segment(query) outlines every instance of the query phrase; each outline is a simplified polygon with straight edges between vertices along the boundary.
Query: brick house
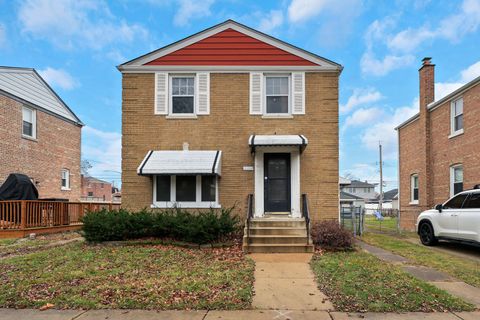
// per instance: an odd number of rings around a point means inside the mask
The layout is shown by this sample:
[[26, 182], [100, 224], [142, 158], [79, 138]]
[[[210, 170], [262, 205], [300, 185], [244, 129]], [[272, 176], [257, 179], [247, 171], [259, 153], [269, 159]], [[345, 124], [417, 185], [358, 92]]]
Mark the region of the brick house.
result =
[[339, 210], [338, 171], [338, 79], [342, 69], [340, 65], [228, 19], [220, 24], [118, 66], [123, 75], [122, 124], [122, 206], [134, 209], [147, 207], [158, 208], [177, 206], [185, 208], [224, 208], [236, 205], [243, 218], [246, 213], [247, 195], [253, 194], [253, 215], [255, 219], [276, 215], [285, 219], [302, 220], [301, 194], [307, 194], [312, 220], [337, 219]]
[[112, 202], [112, 192], [113, 194], [112, 184], [109, 182], [95, 178], [95, 177], [81, 175], [81, 201], [89, 201]]
[[34, 69], [26, 68], [0, 67], [0, 184], [7, 178], [10, 173], [23, 173], [32, 178], [38, 189], [40, 198], [63, 198], [73, 200], [80, 200], [80, 169], [81, 135], [82, 122], [42, 78]]
[[423, 211], [432, 207], [436, 204], [445, 202], [448, 198], [465, 189], [471, 188], [476, 184], [480, 183], [480, 147], [477, 134], [480, 127], [480, 76], [439, 100], [435, 102], [434, 93], [435, 86], [434, 71], [435, 65], [431, 63], [431, 58], [425, 58], [419, 71], [420, 87], [420, 112], [397, 127], [399, 143], [399, 178], [400, 184], [399, 193], [402, 227], [406, 229], [414, 229], [417, 216]]

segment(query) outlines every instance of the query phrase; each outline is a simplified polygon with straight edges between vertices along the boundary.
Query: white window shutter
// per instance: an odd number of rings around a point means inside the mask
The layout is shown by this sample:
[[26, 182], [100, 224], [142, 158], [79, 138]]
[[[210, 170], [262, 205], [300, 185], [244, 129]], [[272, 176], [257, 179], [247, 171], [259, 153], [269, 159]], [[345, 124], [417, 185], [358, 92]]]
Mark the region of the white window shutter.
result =
[[196, 93], [197, 101], [196, 105], [198, 115], [208, 115], [210, 112], [210, 73], [197, 73], [196, 82]]
[[263, 105], [263, 73], [256, 73], [252, 72], [250, 75], [250, 114], [255, 115], [261, 115], [263, 111], [262, 105]]
[[293, 72], [292, 75], [292, 93], [293, 97], [292, 102], [292, 114], [305, 114], [305, 72]]
[[155, 73], [155, 109], [153, 113], [162, 115], [163, 114], [168, 114], [168, 73]]

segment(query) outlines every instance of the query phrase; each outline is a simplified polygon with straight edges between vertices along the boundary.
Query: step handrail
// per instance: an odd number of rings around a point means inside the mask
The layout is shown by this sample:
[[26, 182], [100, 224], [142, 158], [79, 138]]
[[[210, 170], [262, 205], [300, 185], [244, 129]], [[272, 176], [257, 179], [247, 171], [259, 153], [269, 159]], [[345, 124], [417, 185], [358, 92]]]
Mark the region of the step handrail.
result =
[[251, 220], [253, 217], [253, 194], [248, 194], [247, 199], [247, 217], [246, 221], [247, 229], [247, 250], [250, 243], [250, 228]]
[[305, 220], [306, 224], [307, 242], [307, 245], [309, 245], [310, 233], [310, 218], [308, 202], [307, 194], [302, 194], [302, 216]]

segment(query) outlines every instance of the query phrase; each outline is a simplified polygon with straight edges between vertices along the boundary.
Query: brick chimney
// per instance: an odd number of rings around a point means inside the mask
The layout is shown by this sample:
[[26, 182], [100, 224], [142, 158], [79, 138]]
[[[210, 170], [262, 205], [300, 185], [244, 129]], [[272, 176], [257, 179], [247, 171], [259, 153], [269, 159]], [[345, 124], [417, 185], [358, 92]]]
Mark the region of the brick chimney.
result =
[[419, 119], [420, 125], [420, 134], [419, 155], [422, 159], [419, 174], [419, 189], [420, 193], [419, 198], [419, 204], [424, 210], [433, 206], [433, 198], [431, 182], [431, 142], [430, 131], [431, 127], [430, 122], [430, 113], [427, 108], [429, 104], [434, 101], [434, 90], [435, 82], [434, 73], [435, 65], [431, 63], [431, 57], [425, 57], [422, 61], [422, 65], [419, 70], [419, 103], [420, 115]]
[[419, 70], [420, 90], [419, 101], [420, 99], [420, 113], [429, 104], [434, 101], [434, 81], [435, 83], [434, 74], [435, 65], [431, 63], [431, 57], [426, 57], [422, 59], [422, 65]]

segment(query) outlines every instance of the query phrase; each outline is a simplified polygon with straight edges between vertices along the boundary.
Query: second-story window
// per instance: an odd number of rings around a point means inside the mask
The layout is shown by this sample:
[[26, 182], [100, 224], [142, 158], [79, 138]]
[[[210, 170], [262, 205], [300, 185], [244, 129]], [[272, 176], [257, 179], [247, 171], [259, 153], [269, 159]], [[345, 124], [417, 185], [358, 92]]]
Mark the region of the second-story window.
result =
[[451, 133], [454, 134], [462, 133], [463, 131], [463, 98], [460, 98], [452, 102], [451, 109]]
[[171, 114], [195, 114], [195, 76], [171, 76]]
[[266, 114], [289, 114], [289, 91], [289, 76], [279, 76], [275, 75], [273, 76], [265, 76], [266, 94]]
[[34, 109], [30, 108], [24, 106], [22, 109], [22, 117], [23, 121], [22, 130], [22, 134], [27, 137], [34, 138], [36, 138], [36, 113]]

